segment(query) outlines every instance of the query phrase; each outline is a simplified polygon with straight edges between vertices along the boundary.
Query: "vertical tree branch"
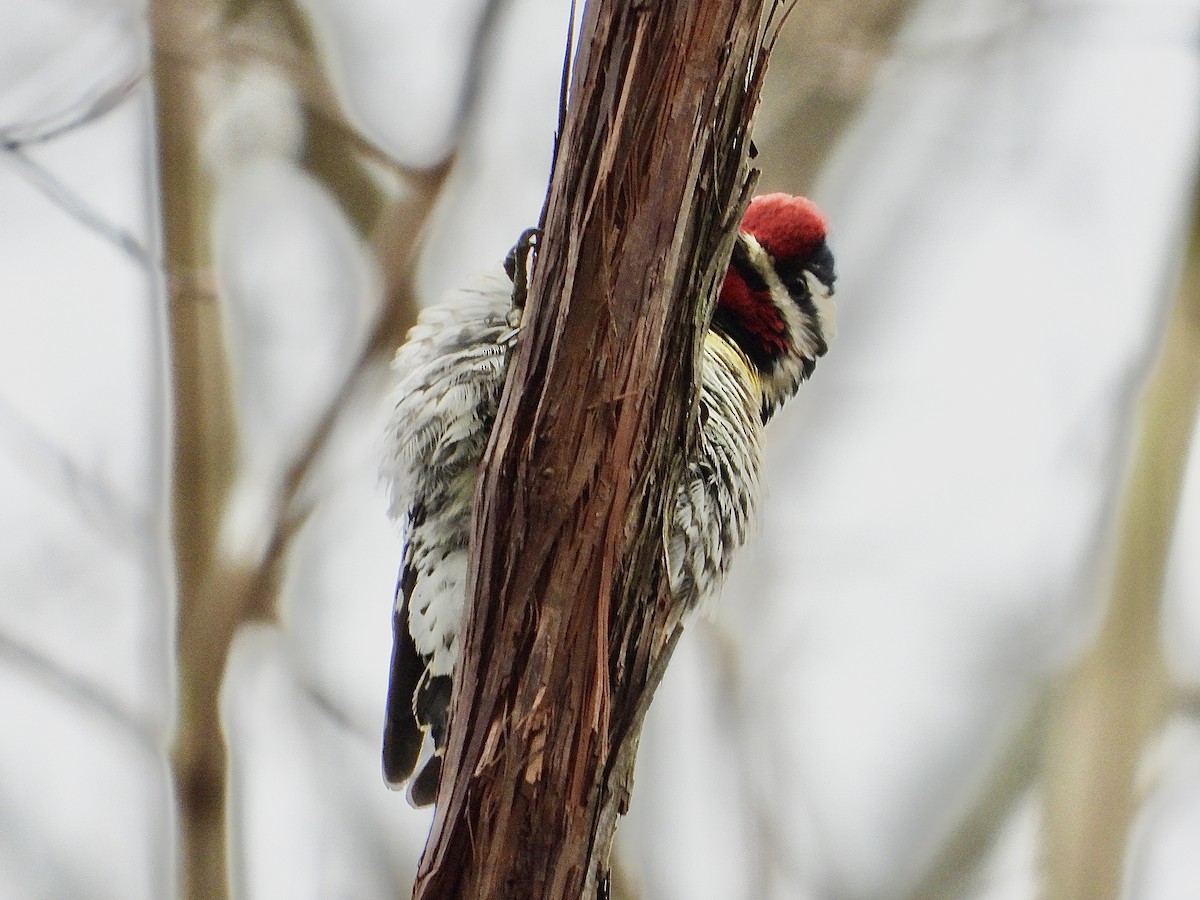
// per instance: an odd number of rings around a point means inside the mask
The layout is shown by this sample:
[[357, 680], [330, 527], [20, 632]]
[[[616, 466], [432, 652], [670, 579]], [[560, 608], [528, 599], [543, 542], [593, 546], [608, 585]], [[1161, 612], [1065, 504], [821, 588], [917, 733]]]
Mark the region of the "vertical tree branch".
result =
[[1139, 804], [1135, 775], [1144, 752], [1170, 711], [1173, 691], [1162, 655], [1160, 605], [1166, 561], [1200, 397], [1200, 223], [1194, 220], [1183, 275], [1158, 362], [1140, 403], [1138, 438], [1118, 517], [1117, 544], [1107, 614], [1097, 639], [1064, 687], [1047, 753], [1046, 895], [1058, 899], [1120, 896], [1131, 827]]
[[172, 363], [174, 439], [172, 503], [178, 595], [177, 649], [179, 708], [171, 759], [179, 810], [183, 896], [221, 899], [228, 895], [225, 822], [226, 756], [220, 729], [218, 691], [236, 618], [225, 613], [214, 577], [213, 554], [224, 496], [233, 472], [233, 414], [210, 243], [210, 186], [199, 157], [200, 106], [196, 88], [197, 70], [180, 51], [197, 41], [207, 8], [178, 0], [157, 0], [150, 7], [165, 271], [169, 307]]
[[252, 49], [233, 42], [221, 15], [222, 0], [199, 4], [178, 0], [155, 0], [150, 9], [165, 269], [170, 313], [174, 435], [172, 504], [178, 592], [176, 654], [178, 669], [178, 718], [170, 755], [180, 824], [182, 896], [218, 900], [229, 894], [228, 757], [221, 727], [220, 692], [231, 644], [242, 623], [274, 618], [282, 562], [295, 529], [309, 508], [299, 488], [329, 437], [340, 410], [403, 333], [412, 318], [411, 277], [415, 240], [449, 165], [425, 173], [402, 171], [412, 190], [398, 199], [372, 186], [360, 157], [382, 155], [349, 127], [338, 111], [300, 14], [282, 0], [262, 0], [260, 30], [244, 29], [247, 41], [260, 35], [266, 43], [281, 22], [291, 21], [298, 45], [278, 60], [303, 91], [310, 118], [309, 161], [362, 230], [369, 231], [383, 262], [385, 308], [331, 407], [317, 423], [286, 474], [279, 509], [263, 560], [252, 563], [221, 557], [217, 549], [225, 501], [237, 467], [237, 431], [211, 242], [211, 209], [215, 187], [199, 156], [204, 118], [198, 82], [215, 64], [242, 65], [255, 59]]
[[695, 366], [703, 331], [752, 182], [746, 163], [749, 123], [781, 10], [763, 0], [660, 1], [596, 0], [585, 10], [571, 96], [525, 321], [476, 498], [469, 608], [452, 704], [453, 719], [435, 819], [415, 888], [417, 898], [595, 898], [604, 880], [616, 818], [625, 811], [642, 717], [679, 634], [679, 611], [667, 593], [663, 568], [664, 512], [694, 431]]

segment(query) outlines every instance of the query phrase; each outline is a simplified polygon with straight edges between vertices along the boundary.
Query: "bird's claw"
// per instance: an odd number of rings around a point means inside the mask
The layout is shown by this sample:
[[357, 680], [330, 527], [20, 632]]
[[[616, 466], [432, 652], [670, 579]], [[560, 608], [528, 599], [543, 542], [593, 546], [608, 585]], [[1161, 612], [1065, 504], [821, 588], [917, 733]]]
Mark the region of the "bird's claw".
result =
[[541, 230], [535, 227], [524, 230], [507, 255], [504, 264], [505, 272], [513, 283], [512, 298], [512, 307], [507, 318], [508, 324], [514, 328], [519, 327], [527, 296], [532, 263], [541, 235]]

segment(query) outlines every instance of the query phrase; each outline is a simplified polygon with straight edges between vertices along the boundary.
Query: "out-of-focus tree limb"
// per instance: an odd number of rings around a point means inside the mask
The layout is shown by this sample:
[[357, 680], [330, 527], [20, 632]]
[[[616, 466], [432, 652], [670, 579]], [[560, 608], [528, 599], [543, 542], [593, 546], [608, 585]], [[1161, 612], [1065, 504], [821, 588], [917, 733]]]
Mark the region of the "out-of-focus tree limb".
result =
[[22, 172], [29, 182], [82, 225], [103, 237], [126, 254], [138, 265], [149, 268], [154, 264], [151, 255], [136, 236], [118, 224], [107, 219], [81, 199], [76, 193], [61, 182], [52, 171], [42, 166], [28, 155], [18, 146], [3, 147], [4, 155], [12, 166]]
[[[179, 595], [177, 654], [179, 673], [179, 715], [172, 753], [181, 831], [181, 878], [185, 897], [219, 898], [228, 895], [226, 755], [218, 702], [230, 645], [241, 624], [275, 617], [281, 566], [291, 539], [308, 508], [299, 501], [301, 486], [328, 439], [340, 412], [370, 372], [376, 372], [409, 323], [415, 307], [411, 288], [418, 234], [449, 166], [413, 173], [391, 163], [347, 122], [321, 67], [303, 17], [285, 2], [258, 3], [242, 20], [217, 3], [203, 6], [164, 0], [151, 7], [166, 277], [170, 300], [175, 422], [174, 529]], [[201, 157], [205, 102], [202, 86], [216, 67], [254, 64], [281, 65], [305, 101], [308, 118], [305, 164], [312, 167], [379, 255], [386, 305], [344, 382], [284, 477], [279, 520], [272, 523], [263, 557], [250, 564], [223, 558], [217, 550], [224, 508], [237, 465], [237, 435], [221, 309], [213, 268], [211, 209], [215, 187]], [[398, 183], [404, 178], [408, 191], [389, 190], [386, 179], [371, 175], [365, 159]]]
[[349, 401], [378, 375], [414, 320], [417, 304], [412, 284], [424, 227], [453, 162], [453, 156], [426, 170], [412, 169], [394, 161], [365, 137], [347, 117], [326, 70], [306, 14], [293, 0], [234, 0], [225, 5], [223, 29], [208, 32], [206, 41], [194, 47], [193, 58], [198, 67], [208, 63], [235, 67], [267, 65], [281, 72], [302, 101], [306, 122], [301, 165], [337, 199], [339, 206], [372, 249], [381, 277], [382, 308], [351, 367], [303, 447], [299, 447], [282, 481], [281, 515], [268, 542], [262, 566], [248, 586], [252, 604], [267, 610], [273, 606], [280, 565], [293, 534], [310, 511], [311, 497], [305, 497], [301, 489]]
[[228, 606], [239, 593], [217, 579], [213, 555], [223, 499], [234, 470], [233, 420], [228, 371], [213, 273], [210, 240], [211, 187], [199, 155], [200, 109], [195, 68], [180, 51], [195, 39], [210, 5], [168, 0], [158, 0], [150, 6], [165, 272], [170, 318], [174, 417], [173, 514], [178, 596], [177, 603], [178, 720], [171, 758], [179, 808], [183, 895], [218, 899], [228, 895], [225, 822], [226, 756], [220, 726], [218, 693], [230, 640], [241, 617]]
[[1046, 754], [1046, 896], [1067, 900], [1120, 896], [1130, 827], [1140, 802], [1135, 782], [1143, 751], [1161, 726], [1175, 698], [1160, 644], [1160, 604], [1166, 560], [1200, 394], [1200, 227], [1194, 222], [1177, 299], [1168, 323], [1159, 359], [1141, 402], [1138, 437], [1116, 529], [1116, 550], [1107, 613], [1097, 638], [1061, 692]]
[[756, 164], [763, 170], [761, 190], [808, 193], [824, 161], [863, 100], [914, 0], [874, 0], [851, 4], [832, 2], [806, 2], [783, 27], [764, 88], [762, 106], [756, 125], [756, 142], [761, 152]]

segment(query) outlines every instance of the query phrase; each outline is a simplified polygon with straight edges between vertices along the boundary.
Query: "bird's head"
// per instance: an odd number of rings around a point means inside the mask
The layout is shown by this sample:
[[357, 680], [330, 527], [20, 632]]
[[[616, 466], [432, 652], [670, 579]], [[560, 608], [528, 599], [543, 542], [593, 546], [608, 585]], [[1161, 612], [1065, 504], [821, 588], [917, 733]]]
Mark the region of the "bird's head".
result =
[[832, 299], [835, 278], [834, 261], [826, 241], [826, 218], [808, 198], [777, 193], [754, 197], [745, 213], [714, 313], [713, 329], [737, 344], [756, 369], [763, 386], [763, 415], [765, 420], [813, 372], [818, 358], [824, 355], [836, 329]]

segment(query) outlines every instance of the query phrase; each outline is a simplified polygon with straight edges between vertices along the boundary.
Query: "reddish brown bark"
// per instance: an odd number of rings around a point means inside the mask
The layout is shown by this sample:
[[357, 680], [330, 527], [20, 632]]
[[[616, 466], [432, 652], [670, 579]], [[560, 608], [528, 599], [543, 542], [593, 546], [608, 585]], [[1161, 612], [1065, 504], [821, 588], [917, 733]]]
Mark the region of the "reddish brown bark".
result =
[[694, 427], [694, 374], [700, 336], [751, 186], [746, 159], [748, 127], [765, 63], [764, 41], [778, 21], [762, 22], [767, 0], [657, 0], [653, 3], [599, 0], [586, 8], [567, 116], [525, 321], [476, 499], [471, 588], [445, 768], [434, 823], [414, 892], [417, 898], [594, 898], [605, 875], [616, 818], [626, 808], [641, 719], [678, 634], [678, 613], [666, 594], [663, 567], [664, 506]]

